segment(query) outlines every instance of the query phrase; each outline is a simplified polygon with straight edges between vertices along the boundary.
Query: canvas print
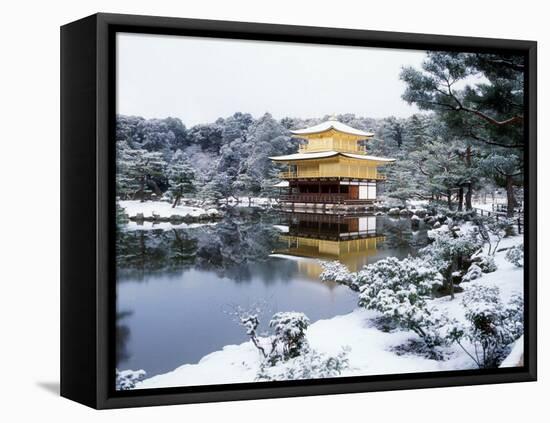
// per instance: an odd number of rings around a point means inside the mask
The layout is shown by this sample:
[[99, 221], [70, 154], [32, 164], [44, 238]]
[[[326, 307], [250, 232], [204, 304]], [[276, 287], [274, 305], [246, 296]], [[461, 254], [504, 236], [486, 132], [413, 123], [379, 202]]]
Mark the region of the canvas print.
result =
[[325, 379], [347, 377], [523, 367], [524, 288], [524, 57], [512, 54], [407, 50], [127, 33], [116, 34], [116, 212], [116, 390], [124, 390]]

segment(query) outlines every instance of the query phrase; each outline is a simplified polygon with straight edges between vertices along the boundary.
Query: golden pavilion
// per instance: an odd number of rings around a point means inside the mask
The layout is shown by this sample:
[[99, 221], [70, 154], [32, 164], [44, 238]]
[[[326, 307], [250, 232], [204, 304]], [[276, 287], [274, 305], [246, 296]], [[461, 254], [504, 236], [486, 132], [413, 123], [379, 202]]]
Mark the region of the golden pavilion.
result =
[[275, 162], [287, 165], [287, 169], [279, 175], [283, 182], [275, 185], [288, 191], [280, 196], [281, 204], [304, 205], [352, 205], [357, 206], [373, 204], [377, 197], [377, 182], [385, 180], [385, 176], [378, 171], [378, 167], [395, 161], [395, 159], [371, 156], [367, 154], [367, 149], [361, 144], [373, 138], [374, 134], [351, 127], [336, 120], [330, 120], [308, 128], [291, 131], [292, 136], [307, 141], [299, 149], [298, 153], [269, 158]]

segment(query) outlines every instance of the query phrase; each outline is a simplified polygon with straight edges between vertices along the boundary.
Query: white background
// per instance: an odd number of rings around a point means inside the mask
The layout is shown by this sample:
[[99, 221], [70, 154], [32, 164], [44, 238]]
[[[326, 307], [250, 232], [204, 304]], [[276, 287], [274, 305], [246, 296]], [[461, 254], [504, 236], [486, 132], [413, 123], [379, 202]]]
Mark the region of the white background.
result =
[[[452, 2], [440, 1], [354, 1], [245, 0], [196, 1], [132, 0], [28, 1], [3, 1], [1, 30], [0, 95], [1, 224], [0, 327], [0, 418], [4, 421], [117, 421], [121, 419], [139, 421], [245, 421], [256, 422], [309, 421], [438, 422], [482, 422], [543, 421], [547, 419], [549, 385], [548, 380], [548, 324], [550, 304], [547, 299], [548, 270], [539, 268], [539, 383], [530, 383], [317, 397], [164, 407], [97, 412], [58, 397], [59, 310], [59, 25], [99, 11], [262, 22], [525, 39], [539, 41], [539, 198], [539, 215], [544, 219], [548, 204], [549, 167], [544, 165], [549, 156], [547, 117], [550, 113], [548, 76], [550, 72], [548, 12], [543, 1], [496, 1], [464, 0]], [[548, 222], [541, 219], [539, 223], [539, 260], [543, 265], [548, 256]]]

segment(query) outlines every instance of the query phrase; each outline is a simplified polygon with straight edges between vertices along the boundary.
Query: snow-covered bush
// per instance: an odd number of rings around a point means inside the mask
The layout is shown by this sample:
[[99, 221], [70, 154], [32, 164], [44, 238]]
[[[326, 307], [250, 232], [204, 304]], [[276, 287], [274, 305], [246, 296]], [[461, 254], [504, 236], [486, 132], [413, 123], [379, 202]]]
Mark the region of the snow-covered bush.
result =
[[447, 228], [442, 228], [436, 231], [430, 231], [429, 236], [432, 240], [431, 244], [421, 250], [422, 255], [431, 259], [443, 276], [445, 289], [454, 299], [454, 287], [453, 278], [457, 271], [460, 272], [467, 270], [470, 264], [470, 257], [482, 247], [482, 243], [477, 237], [475, 233], [461, 233], [461, 231], [454, 231]]
[[259, 316], [261, 312], [260, 307], [255, 307], [247, 311], [241, 307], [236, 307], [231, 313], [236, 319], [240, 325], [244, 327], [248, 336], [261, 355], [264, 365], [268, 365], [272, 366], [282, 361], [286, 361], [309, 351], [309, 346], [306, 338], [305, 333], [309, 325], [309, 320], [305, 314], [298, 312], [280, 312], [273, 315], [268, 326], [273, 330], [273, 335], [261, 337], [258, 333], [258, 329], [260, 325], [260, 321]]
[[356, 280], [360, 287], [359, 306], [380, 312], [385, 318], [389, 319], [402, 328], [412, 330], [424, 340], [427, 344], [435, 346], [440, 342], [437, 330], [441, 319], [436, 309], [427, 307], [426, 300], [430, 299], [435, 288], [441, 284], [442, 278], [439, 272], [430, 261], [423, 258], [415, 258], [409, 257], [399, 261], [396, 257], [391, 257], [367, 266], [357, 273]]
[[315, 350], [309, 350], [305, 353], [275, 366], [261, 366], [260, 370], [257, 375], [256, 380], [261, 381], [289, 380], [327, 378], [340, 376], [343, 370], [349, 367], [348, 353], [349, 349], [344, 348], [337, 356], [331, 356], [321, 353]]
[[423, 208], [419, 208], [414, 210], [413, 211], [413, 212], [417, 217], [422, 218], [426, 217], [427, 213], [427, 210]]
[[350, 286], [353, 290], [358, 290], [355, 279], [356, 279], [356, 274], [349, 271], [347, 267], [338, 261], [321, 261], [320, 263], [323, 269], [322, 273], [320, 275], [320, 279], [324, 281], [331, 281]]
[[484, 254], [480, 251], [471, 257], [471, 261], [479, 266], [483, 273], [489, 273], [493, 272], [497, 270], [496, 262], [495, 261], [494, 256], [490, 255]]
[[305, 314], [298, 312], [280, 312], [273, 315], [269, 325], [273, 329], [274, 333], [271, 342], [271, 350], [268, 356], [268, 361], [272, 366], [280, 361], [285, 361], [297, 357], [310, 349], [306, 338], [305, 333], [309, 325], [309, 320]]
[[473, 280], [478, 279], [482, 276], [482, 270], [477, 264], [473, 263], [469, 268], [465, 275], [462, 278], [462, 282], [469, 282]]
[[523, 298], [515, 294], [506, 305], [501, 301], [499, 288], [495, 286], [486, 286], [478, 284], [472, 284], [467, 289], [461, 302], [465, 310], [466, 325], [455, 323], [448, 333], [449, 340], [456, 342], [476, 364], [480, 368], [493, 368], [498, 366], [508, 353], [511, 344], [524, 333]]
[[523, 244], [519, 244], [521, 245], [514, 246], [507, 250], [505, 255], [505, 259], [513, 264], [517, 267], [523, 267], [524, 263], [524, 253]]
[[143, 370], [126, 370], [120, 371], [116, 368], [116, 390], [127, 390], [134, 389], [137, 382], [142, 381], [145, 377], [147, 373]]

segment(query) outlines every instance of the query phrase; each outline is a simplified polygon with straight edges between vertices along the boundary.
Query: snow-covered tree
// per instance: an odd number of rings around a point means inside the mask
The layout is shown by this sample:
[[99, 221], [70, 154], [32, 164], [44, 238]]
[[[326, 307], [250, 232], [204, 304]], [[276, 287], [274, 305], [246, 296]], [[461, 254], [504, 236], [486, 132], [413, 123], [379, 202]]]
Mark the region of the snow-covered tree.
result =
[[[519, 158], [524, 144], [523, 126], [524, 100], [524, 57], [511, 55], [445, 52], [429, 52], [420, 69], [405, 66], [400, 76], [407, 86], [402, 98], [409, 103], [417, 105], [421, 110], [434, 111], [437, 119], [457, 138], [467, 141], [481, 149], [489, 150], [490, 156], [496, 147], [498, 155], [505, 159]], [[500, 164], [489, 164], [496, 180], [504, 178], [511, 210], [514, 206], [513, 190], [514, 180], [519, 175], [513, 170], [504, 170]], [[468, 157], [472, 159], [477, 155], [473, 154]]]
[[421, 148], [427, 143], [434, 141], [430, 133], [430, 126], [431, 122], [428, 116], [421, 114], [414, 114], [406, 121], [405, 126], [409, 137], [412, 144], [416, 149]]
[[152, 152], [142, 149], [130, 149], [126, 143], [117, 144], [117, 194], [122, 198], [130, 198], [144, 200], [154, 193], [158, 197], [162, 196], [162, 191], [159, 184], [165, 177], [166, 163], [161, 152]]
[[521, 245], [514, 246], [507, 250], [505, 255], [505, 259], [513, 264], [517, 267], [523, 267], [524, 265], [524, 253], [523, 244], [519, 244]]
[[196, 189], [194, 185], [195, 172], [186, 155], [181, 150], [177, 150], [173, 156], [168, 168], [168, 173], [169, 191], [173, 201], [172, 207], [176, 207], [179, 203], [182, 197], [186, 194], [194, 193]]
[[495, 286], [488, 286], [477, 284], [473, 284], [468, 286], [462, 300], [462, 304], [465, 310], [465, 316], [467, 323], [462, 325], [456, 322], [448, 333], [448, 337], [451, 341], [456, 342], [475, 363], [480, 368], [496, 368], [509, 353], [510, 345], [524, 333], [523, 297], [516, 295], [512, 296], [507, 305], [502, 302], [499, 288]]
[[474, 220], [477, 226], [478, 234], [481, 239], [487, 246], [487, 255], [491, 257], [495, 255], [502, 239], [508, 235], [513, 227], [513, 223], [512, 220], [506, 219], [497, 219], [483, 217], [479, 217]]
[[393, 116], [384, 119], [382, 130], [383, 132], [382, 136], [385, 142], [394, 142], [398, 149], [401, 149], [404, 143], [407, 136], [406, 132], [407, 130], [407, 119], [397, 118]]
[[514, 214], [514, 210], [517, 206], [517, 201], [515, 197], [515, 189], [516, 181], [522, 176], [523, 172], [520, 157], [515, 153], [507, 151], [501, 151], [491, 153], [481, 160], [480, 165], [481, 170], [487, 175], [493, 178], [497, 185], [505, 187], [507, 196], [507, 217], [511, 218]]
[[249, 154], [244, 165], [248, 178], [249, 189], [253, 195], [259, 195], [262, 190], [262, 182], [265, 177], [269, 175], [273, 165], [268, 156], [284, 154], [291, 151], [295, 145], [291, 140], [286, 129], [269, 114], [267, 113], [256, 121], [249, 129], [247, 141], [247, 147], [249, 150]]
[[224, 173], [217, 173], [209, 177], [212, 178], [203, 184], [199, 193], [199, 197], [203, 200], [208, 203], [217, 203], [219, 200], [228, 198], [232, 195], [233, 191], [228, 175]]

